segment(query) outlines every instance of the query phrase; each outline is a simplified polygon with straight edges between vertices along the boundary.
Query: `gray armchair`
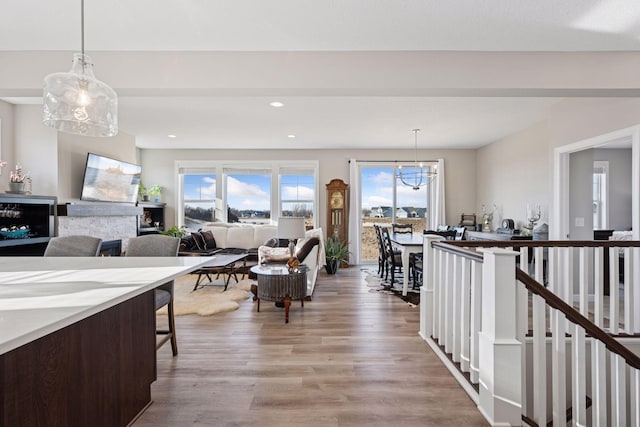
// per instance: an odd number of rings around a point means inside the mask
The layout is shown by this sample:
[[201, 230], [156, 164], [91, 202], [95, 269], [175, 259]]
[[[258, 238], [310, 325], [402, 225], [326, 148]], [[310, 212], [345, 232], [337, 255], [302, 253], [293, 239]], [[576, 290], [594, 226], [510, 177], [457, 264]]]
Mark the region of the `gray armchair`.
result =
[[[156, 234], [136, 237], [129, 240], [126, 256], [149, 256], [172, 257], [177, 256], [180, 242], [179, 238]], [[156, 349], [160, 348], [163, 344], [170, 340], [172, 349], [173, 357], [178, 354], [174, 317], [173, 298], [174, 281], [170, 281], [155, 288], [155, 311], [167, 305], [168, 313], [168, 329], [156, 329], [156, 334], [165, 336], [157, 344]]]
[[44, 256], [51, 257], [91, 257], [99, 255], [102, 239], [90, 236], [80, 235], [72, 235], [70, 236], [66, 236], [54, 237], [49, 241], [44, 253]]

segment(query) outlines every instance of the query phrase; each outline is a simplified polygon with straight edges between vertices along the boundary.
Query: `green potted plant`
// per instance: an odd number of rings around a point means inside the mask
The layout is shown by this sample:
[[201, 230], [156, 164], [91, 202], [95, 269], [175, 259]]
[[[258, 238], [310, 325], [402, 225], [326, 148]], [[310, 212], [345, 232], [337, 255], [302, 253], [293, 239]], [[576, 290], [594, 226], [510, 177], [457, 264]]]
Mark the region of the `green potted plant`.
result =
[[187, 234], [186, 228], [185, 226], [179, 227], [175, 225], [170, 228], [164, 231], [161, 231], [160, 234], [161, 234], [173, 237], [177, 237], [181, 238], [186, 236]]
[[142, 201], [149, 201], [149, 194], [147, 189], [145, 185], [141, 182], [139, 184], [138, 193], [139, 199]]
[[160, 201], [160, 195], [162, 191], [162, 187], [161, 186], [156, 184], [151, 186], [147, 188], [147, 193], [154, 198], [154, 202], [159, 203]]
[[343, 241], [335, 237], [330, 237], [325, 244], [325, 250], [326, 264], [325, 268], [328, 274], [335, 274], [342, 263], [347, 261], [350, 253], [348, 246], [348, 242]]

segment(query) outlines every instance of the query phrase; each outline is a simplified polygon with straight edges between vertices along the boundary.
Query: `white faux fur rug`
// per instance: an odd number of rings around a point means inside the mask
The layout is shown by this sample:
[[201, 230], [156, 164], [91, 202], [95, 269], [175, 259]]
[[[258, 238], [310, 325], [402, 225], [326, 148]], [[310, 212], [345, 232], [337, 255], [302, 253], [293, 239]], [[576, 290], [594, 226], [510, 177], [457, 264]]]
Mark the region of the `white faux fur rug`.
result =
[[[203, 316], [209, 316], [225, 312], [233, 311], [239, 308], [239, 302], [247, 299], [251, 297], [250, 289], [254, 281], [246, 279], [237, 283], [232, 279], [229, 284], [227, 291], [223, 292], [224, 286], [223, 278], [214, 281], [212, 286], [206, 286], [195, 291], [192, 290], [197, 278], [195, 275], [189, 275], [176, 279], [174, 286], [174, 315], [178, 315], [197, 314]], [[166, 307], [158, 311], [158, 314], [166, 314]]]

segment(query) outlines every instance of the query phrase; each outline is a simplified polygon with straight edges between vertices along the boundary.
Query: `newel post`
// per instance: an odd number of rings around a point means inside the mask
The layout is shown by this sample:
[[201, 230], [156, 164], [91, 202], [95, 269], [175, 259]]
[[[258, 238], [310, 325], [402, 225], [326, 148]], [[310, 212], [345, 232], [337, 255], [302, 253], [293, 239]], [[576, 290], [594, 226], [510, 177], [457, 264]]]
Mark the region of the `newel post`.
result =
[[482, 271], [482, 326], [479, 335], [479, 409], [492, 425], [521, 425], [521, 360], [522, 344], [517, 340], [516, 317], [516, 298], [515, 259], [518, 252], [497, 248], [482, 250], [484, 257]]
[[433, 335], [434, 315], [434, 308], [435, 304], [434, 295], [434, 283], [436, 279], [436, 267], [435, 254], [436, 250], [430, 244], [435, 241], [444, 240], [443, 237], [436, 235], [424, 235], [423, 244], [423, 284], [420, 289], [420, 326], [419, 335], [425, 340]]

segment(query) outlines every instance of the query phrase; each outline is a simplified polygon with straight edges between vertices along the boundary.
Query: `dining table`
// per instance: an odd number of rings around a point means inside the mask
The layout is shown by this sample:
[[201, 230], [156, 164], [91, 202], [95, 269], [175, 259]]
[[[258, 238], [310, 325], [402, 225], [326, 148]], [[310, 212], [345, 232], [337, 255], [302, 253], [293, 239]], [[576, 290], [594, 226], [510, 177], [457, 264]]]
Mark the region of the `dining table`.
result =
[[403, 272], [403, 280], [402, 295], [406, 296], [408, 292], [409, 270], [409, 261], [410, 253], [422, 253], [424, 238], [422, 233], [391, 233], [389, 236], [392, 244], [401, 251], [401, 256]]
[[0, 415], [0, 425], [40, 425], [44, 424], [108, 426], [129, 425], [151, 402], [151, 384], [156, 378], [155, 287], [190, 272], [211, 261], [211, 257], [0, 257]]

